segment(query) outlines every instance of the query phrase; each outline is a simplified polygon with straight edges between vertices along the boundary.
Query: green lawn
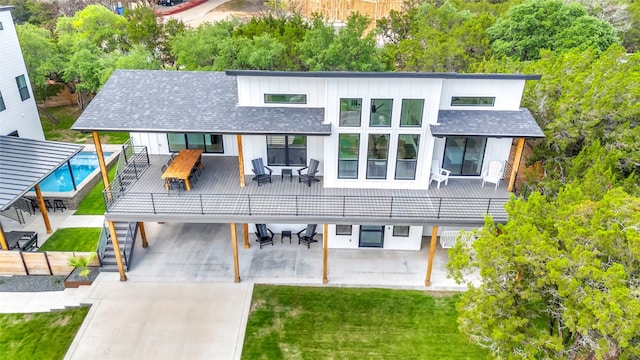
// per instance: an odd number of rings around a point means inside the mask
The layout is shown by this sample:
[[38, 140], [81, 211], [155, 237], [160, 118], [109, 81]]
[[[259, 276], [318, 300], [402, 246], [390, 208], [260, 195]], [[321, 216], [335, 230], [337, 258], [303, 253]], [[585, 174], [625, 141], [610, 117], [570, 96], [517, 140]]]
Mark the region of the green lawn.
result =
[[[47, 140], [77, 143], [93, 143], [92, 133], [83, 133], [78, 131], [70, 130], [70, 128], [75, 122], [81, 113], [75, 106], [64, 106], [45, 109], [39, 109], [42, 126]], [[121, 144], [129, 139], [129, 133], [123, 132], [100, 132], [100, 139], [103, 144]], [[54, 118], [55, 121], [48, 117], [47, 114]]]
[[89, 306], [57, 312], [26, 314], [0, 314], [0, 352], [2, 360], [45, 359], [62, 359], [66, 353], [83, 321], [89, 310]]
[[62, 228], [54, 232], [39, 249], [39, 251], [70, 251], [87, 252], [96, 251], [98, 244], [101, 228]]
[[243, 359], [372, 359], [489, 359], [488, 352], [467, 342], [457, 329], [455, 303], [458, 296], [433, 296], [423, 291], [339, 288], [325, 287], [321, 288], [255, 285], [250, 316], [248, 322], [242, 354]]
[[[80, 202], [76, 211], [74, 214], [77, 215], [103, 215], [106, 210], [103, 195], [102, 193], [104, 189], [104, 183], [101, 179], [87, 194]], [[115, 176], [116, 168], [115, 164], [108, 172], [109, 178], [111, 182]]]

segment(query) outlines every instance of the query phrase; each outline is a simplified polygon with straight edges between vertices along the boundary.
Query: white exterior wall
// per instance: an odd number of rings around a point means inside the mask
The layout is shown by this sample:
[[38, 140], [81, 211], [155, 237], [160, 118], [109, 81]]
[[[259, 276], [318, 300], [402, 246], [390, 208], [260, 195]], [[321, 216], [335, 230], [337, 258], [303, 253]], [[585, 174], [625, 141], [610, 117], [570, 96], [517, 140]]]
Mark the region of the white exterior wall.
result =
[[[6, 109], [0, 112], [0, 135], [7, 135], [17, 130], [20, 137], [44, 140], [44, 133], [42, 129], [33, 93], [10, 11], [6, 8], [0, 10], [0, 20], [3, 28], [0, 32], [0, 90]], [[22, 102], [15, 78], [21, 75], [25, 76], [30, 97]]]
[[[148, 150], [149, 154], [170, 154], [167, 135], [166, 133], [130, 133], [130, 137], [133, 138], [134, 145], [139, 146], [146, 146]], [[205, 153], [204, 156], [238, 156], [237, 145], [237, 140], [236, 135], [225, 135], [223, 137], [223, 145], [224, 153]]]
[[[332, 135], [326, 140], [325, 153], [325, 172], [324, 187], [357, 188], [382, 188], [391, 189], [395, 188], [422, 189], [427, 188], [430, 170], [430, 160], [426, 162], [422, 159], [431, 159], [433, 140], [429, 130], [429, 124], [437, 122], [438, 108], [440, 100], [441, 79], [401, 79], [379, 78], [370, 79], [348, 78], [329, 78], [327, 82], [327, 103], [325, 109], [325, 117], [327, 122], [332, 124]], [[420, 134], [420, 140], [415, 180], [395, 180], [395, 169], [399, 134]], [[368, 139], [369, 134], [390, 134], [389, 153], [386, 179], [366, 179]], [[360, 134], [360, 142], [358, 172], [358, 179], [338, 179], [338, 150], [340, 133], [353, 133]], [[421, 128], [400, 127], [400, 116], [403, 99], [425, 99], [422, 124]], [[361, 127], [338, 127], [340, 115], [340, 98], [362, 98]], [[393, 99], [393, 108], [390, 127], [369, 127], [371, 99]]]
[[[518, 110], [520, 106], [525, 80], [509, 80], [475, 79], [444, 79], [442, 89], [442, 96], [440, 100], [439, 108], [443, 110]], [[451, 98], [454, 96], [479, 96], [496, 97], [494, 107], [486, 106], [451, 106]]]
[[[323, 107], [325, 104], [325, 79], [304, 77], [300, 78], [290, 77], [272, 77], [250, 76], [237, 76], [238, 90], [238, 105], [243, 106], [262, 106], [285, 107]], [[264, 99], [264, 94], [302, 94], [307, 95], [307, 104], [265, 104]]]
[[[421, 250], [422, 234], [423, 230], [421, 226], [411, 226], [409, 232], [409, 237], [393, 237], [393, 225], [385, 225], [383, 249], [390, 250]], [[359, 225], [352, 225], [352, 235], [336, 235], [336, 225], [330, 225], [328, 227], [329, 232], [328, 243], [328, 248], [353, 249], [359, 249], [359, 237], [360, 229]], [[368, 249], [378, 249], [376, 248], [365, 248]]]
[[[283, 168], [288, 168], [292, 169], [301, 168], [301, 166], [274, 166], [268, 165], [266, 135], [242, 135], [243, 149], [244, 157], [245, 175], [253, 174], [251, 160], [258, 158], [262, 158], [265, 165], [270, 167], [273, 171], [273, 175], [280, 175]], [[314, 158], [320, 162], [318, 176], [324, 176], [324, 168], [325, 164], [324, 151], [325, 136], [307, 136], [307, 161]]]

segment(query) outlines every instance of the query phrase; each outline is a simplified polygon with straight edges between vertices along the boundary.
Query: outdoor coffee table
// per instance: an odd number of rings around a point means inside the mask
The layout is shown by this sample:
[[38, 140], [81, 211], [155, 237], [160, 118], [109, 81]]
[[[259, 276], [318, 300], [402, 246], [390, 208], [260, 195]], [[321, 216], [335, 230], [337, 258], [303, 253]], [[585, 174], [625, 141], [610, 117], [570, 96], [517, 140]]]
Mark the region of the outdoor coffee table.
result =
[[281, 172], [281, 181], [283, 181], [285, 176], [289, 176], [290, 182], [292, 182], [292, 169], [282, 169]]
[[281, 232], [281, 243], [283, 243], [283, 239], [287, 236], [291, 245], [291, 241], [292, 233], [293, 232], [285, 230]]

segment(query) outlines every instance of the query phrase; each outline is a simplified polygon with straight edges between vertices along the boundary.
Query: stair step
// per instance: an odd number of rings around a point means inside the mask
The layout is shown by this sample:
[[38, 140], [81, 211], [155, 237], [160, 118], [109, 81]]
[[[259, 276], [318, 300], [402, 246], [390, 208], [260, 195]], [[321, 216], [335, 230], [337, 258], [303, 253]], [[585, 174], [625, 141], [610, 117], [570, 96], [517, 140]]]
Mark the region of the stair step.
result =
[[117, 266], [118, 265], [105, 265], [103, 264], [102, 268], [101, 266], [101, 271], [104, 272], [118, 272], [119, 270]]

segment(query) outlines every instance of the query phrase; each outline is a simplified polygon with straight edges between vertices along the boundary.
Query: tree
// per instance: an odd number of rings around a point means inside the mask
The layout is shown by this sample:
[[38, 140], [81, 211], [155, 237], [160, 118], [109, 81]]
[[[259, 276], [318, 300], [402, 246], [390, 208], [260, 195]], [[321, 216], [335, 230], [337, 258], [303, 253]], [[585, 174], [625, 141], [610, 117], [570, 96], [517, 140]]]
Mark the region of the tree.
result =
[[60, 87], [50, 85], [49, 80], [56, 71], [60, 68], [60, 64], [58, 50], [49, 30], [27, 23], [16, 26], [16, 30], [23, 53], [23, 57], [25, 62], [34, 93], [35, 98], [39, 101], [43, 101], [50, 96], [54, 95]]
[[579, 3], [565, 3], [561, 0], [530, 0], [522, 4], [512, 7], [504, 17], [497, 20], [495, 24], [487, 30], [495, 55], [499, 57], [508, 56], [524, 60], [530, 60], [539, 58], [540, 49], [547, 49], [561, 51], [573, 48], [585, 49], [591, 47], [603, 51], [610, 46], [619, 42], [616, 31], [611, 24], [588, 15], [586, 11]]
[[496, 357], [511, 359], [587, 359], [592, 358], [605, 359], [634, 358], [640, 355], [640, 198], [630, 195], [615, 185], [611, 170], [605, 162], [595, 161], [584, 176], [567, 185], [553, 199], [534, 192], [527, 200], [513, 198], [506, 206], [508, 217], [506, 225], [496, 224], [488, 218], [482, 230], [476, 232], [477, 240], [471, 244], [460, 240], [450, 252], [450, 261], [447, 266], [456, 280], [461, 281], [470, 273], [479, 272], [483, 284], [475, 286], [468, 280], [469, 291], [463, 295], [458, 305], [460, 330], [473, 342], [489, 349]]

